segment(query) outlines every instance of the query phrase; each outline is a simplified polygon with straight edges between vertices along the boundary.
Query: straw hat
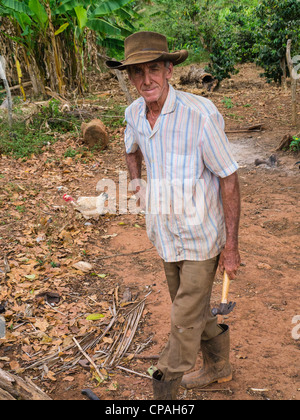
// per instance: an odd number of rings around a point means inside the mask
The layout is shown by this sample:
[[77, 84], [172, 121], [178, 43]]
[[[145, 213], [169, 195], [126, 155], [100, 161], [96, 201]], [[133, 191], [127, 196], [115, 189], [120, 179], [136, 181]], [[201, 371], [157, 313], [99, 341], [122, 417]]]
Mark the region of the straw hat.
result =
[[127, 66], [155, 61], [170, 61], [175, 65], [182, 63], [187, 59], [189, 53], [185, 50], [182, 50], [171, 53], [169, 52], [167, 40], [165, 36], [154, 32], [138, 32], [125, 39], [124, 45], [125, 47], [125, 60], [121, 61], [112, 60], [106, 61], [106, 64], [109, 68], [114, 69], [124, 70]]

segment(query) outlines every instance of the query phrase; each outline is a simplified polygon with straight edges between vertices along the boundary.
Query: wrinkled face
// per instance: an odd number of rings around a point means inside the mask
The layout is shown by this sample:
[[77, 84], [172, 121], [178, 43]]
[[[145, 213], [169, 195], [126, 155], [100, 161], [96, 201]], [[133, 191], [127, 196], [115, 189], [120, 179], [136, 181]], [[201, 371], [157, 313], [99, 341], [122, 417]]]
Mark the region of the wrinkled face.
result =
[[171, 63], [166, 64], [165, 62], [161, 61], [162, 62], [157, 62], [133, 65], [130, 68], [128, 72], [131, 83], [135, 86], [140, 95], [144, 98], [147, 104], [150, 104], [154, 102], [159, 102], [163, 103], [167, 97], [169, 88], [168, 82], [171, 78], [173, 73], [173, 64]]

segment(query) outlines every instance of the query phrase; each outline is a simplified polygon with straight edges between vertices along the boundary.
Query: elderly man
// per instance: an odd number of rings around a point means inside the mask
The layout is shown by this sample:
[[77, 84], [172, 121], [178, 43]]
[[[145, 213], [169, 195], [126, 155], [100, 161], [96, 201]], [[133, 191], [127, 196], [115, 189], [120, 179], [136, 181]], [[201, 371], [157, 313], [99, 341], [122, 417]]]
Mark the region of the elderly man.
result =
[[[131, 178], [136, 181], [136, 193], [141, 194], [141, 163], [144, 156], [147, 170], [146, 222], [148, 237], [155, 245], [162, 259], [172, 302], [170, 338], [160, 357], [153, 378], [154, 399], [175, 399], [180, 385], [187, 388], [202, 387], [214, 382], [226, 382], [232, 379], [232, 371], [229, 361], [229, 327], [224, 324], [218, 324], [217, 317], [211, 316], [210, 301], [212, 287], [217, 267], [226, 272], [231, 279], [235, 278], [240, 262], [238, 247], [238, 237], [240, 206], [239, 186], [237, 172], [238, 166], [232, 155], [224, 129], [224, 121], [214, 104], [206, 98], [175, 90], [169, 83], [173, 73], [173, 66], [184, 62], [188, 55], [186, 50], [169, 53], [166, 39], [163, 35], [151, 32], [138, 32], [125, 39], [125, 60], [121, 62], [113, 60], [107, 62], [108, 67], [122, 70], [127, 69], [130, 81], [134, 85], [141, 97], [128, 107], [125, 114], [127, 125], [125, 136], [126, 159]], [[204, 367], [199, 371], [183, 375], [194, 367], [200, 346], [203, 354]]]

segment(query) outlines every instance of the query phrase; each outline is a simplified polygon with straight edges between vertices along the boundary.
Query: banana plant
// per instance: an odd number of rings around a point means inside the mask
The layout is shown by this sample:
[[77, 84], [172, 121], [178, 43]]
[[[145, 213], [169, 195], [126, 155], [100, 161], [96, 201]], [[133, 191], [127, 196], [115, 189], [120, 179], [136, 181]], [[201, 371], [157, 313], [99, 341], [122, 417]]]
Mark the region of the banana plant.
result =
[[105, 42], [106, 39], [122, 39], [130, 34], [134, 29], [130, 21], [135, 16], [130, 7], [132, 0], [26, 0], [22, 1], [14, 0], [0, 0], [0, 17], [10, 20], [14, 28], [14, 34], [5, 33], [5, 35], [20, 46], [23, 52], [23, 58], [36, 92], [45, 93], [45, 80], [49, 80], [51, 89], [63, 94], [65, 86], [70, 88], [73, 84], [70, 80], [70, 71], [67, 63], [71, 60], [71, 67], [75, 68], [73, 75], [80, 93], [85, 90], [85, 77], [84, 48], [87, 42], [87, 35], [89, 31], [95, 32], [99, 38], [100, 42]]
[[40, 55], [40, 50], [46, 35], [47, 20], [42, 8], [37, 4], [37, 0], [30, 0], [26, 2], [20, 2], [16, 0], [0, 0], [0, 15], [10, 21], [14, 29], [14, 34], [4, 33], [5, 35], [21, 47], [22, 58], [25, 63], [25, 66], [30, 76], [35, 94], [44, 93], [44, 86], [43, 75], [37, 59]]
[[[100, 42], [109, 37], [122, 37], [130, 35], [134, 29], [130, 21], [133, 16], [134, 12], [129, 13], [129, 5], [133, 0], [97, 0], [93, 2], [82, 0], [79, 2], [76, 0], [64, 0], [55, 12], [60, 16], [64, 15], [69, 20], [61, 25], [57, 32], [61, 33], [66, 30], [71, 30], [73, 34], [73, 43], [75, 58], [77, 65], [77, 76], [81, 86], [85, 87], [84, 68], [84, 62], [83, 57], [87, 31], [91, 30], [97, 33]], [[117, 18], [121, 15], [123, 16], [123, 20]]]

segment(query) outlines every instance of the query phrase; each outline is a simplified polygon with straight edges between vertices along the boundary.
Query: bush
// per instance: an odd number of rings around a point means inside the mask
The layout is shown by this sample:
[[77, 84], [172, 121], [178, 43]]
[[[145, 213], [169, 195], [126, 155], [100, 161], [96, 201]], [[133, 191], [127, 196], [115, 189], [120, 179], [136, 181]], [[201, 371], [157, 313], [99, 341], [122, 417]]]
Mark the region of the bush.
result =
[[300, 152], [300, 136], [293, 136], [293, 142], [292, 140], [289, 147], [290, 151], [296, 152]]
[[212, 39], [211, 46], [211, 63], [208, 70], [220, 81], [238, 72], [235, 67], [238, 62], [253, 62], [255, 58], [255, 52], [253, 48], [256, 42], [256, 38], [255, 29], [257, 24], [256, 19], [253, 15], [253, 7], [238, 6], [234, 5], [228, 10], [220, 24]]
[[256, 43], [256, 34], [258, 22], [257, 18], [254, 13], [254, 7], [247, 7], [240, 5], [235, 5], [230, 8], [228, 15], [225, 18], [226, 23], [225, 28], [231, 35], [233, 43], [234, 53], [238, 61], [243, 63], [246, 62], [253, 62], [256, 57], [256, 53], [253, 48]]
[[170, 49], [171, 50], [177, 50], [185, 48], [191, 50], [196, 50], [202, 47], [200, 39], [201, 39], [201, 23], [199, 18], [200, 2], [195, 0], [182, 0], [179, 2], [176, 0], [154, 0], [149, 7], [146, 7], [141, 19], [135, 23], [139, 26], [139, 30], [144, 30], [158, 32], [163, 34], [167, 37]]
[[237, 72], [235, 66], [238, 60], [234, 50], [231, 37], [226, 30], [222, 30], [213, 38], [212, 45], [212, 52], [210, 56], [211, 62], [206, 69], [206, 70], [212, 74], [220, 81], [226, 78], [230, 78], [232, 74], [236, 74]]
[[300, 43], [300, 34], [299, 30], [300, 24], [300, 0], [261, 0], [256, 12], [259, 22], [257, 32], [257, 41], [254, 48], [257, 53], [257, 64], [261, 66], [264, 70], [263, 75], [270, 81], [281, 82], [283, 74], [282, 64], [285, 63], [286, 49], [288, 39], [292, 39], [292, 45], [294, 53], [299, 53]]

